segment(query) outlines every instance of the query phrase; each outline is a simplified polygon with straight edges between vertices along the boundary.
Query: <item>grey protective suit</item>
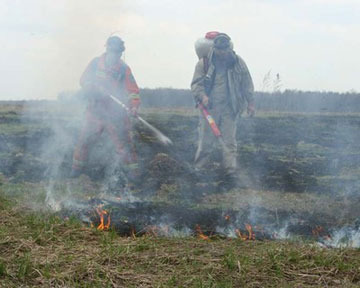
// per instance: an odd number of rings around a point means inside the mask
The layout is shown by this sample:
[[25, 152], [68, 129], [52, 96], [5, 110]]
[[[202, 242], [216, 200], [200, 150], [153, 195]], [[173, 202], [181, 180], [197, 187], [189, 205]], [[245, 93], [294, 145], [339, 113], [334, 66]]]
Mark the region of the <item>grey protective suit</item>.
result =
[[[253, 96], [254, 89], [252, 80], [248, 69], [245, 63], [239, 56], [235, 55], [236, 59], [235, 64], [228, 67], [224, 62], [216, 61], [212, 50], [207, 59], [201, 58], [196, 65], [195, 71], [191, 85], [191, 89], [196, 102], [200, 102], [205, 94], [209, 99], [210, 103], [208, 110], [218, 126], [221, 132], [224, 143], [221, 147], [223, 166], [229, 174], [235, 172], [237, 164], [236, 158], [237, 150], [236, 134], [237, 120], [245, 109], [245, 104], [250, 103], [254, 101]], [[215, 145], [219, 143], [213, 134], [209, 125], [200, 113], [199, 130], [199, 138], [197, 151], [195, 157], [195, 166], [202, 169], [208, 162]]]

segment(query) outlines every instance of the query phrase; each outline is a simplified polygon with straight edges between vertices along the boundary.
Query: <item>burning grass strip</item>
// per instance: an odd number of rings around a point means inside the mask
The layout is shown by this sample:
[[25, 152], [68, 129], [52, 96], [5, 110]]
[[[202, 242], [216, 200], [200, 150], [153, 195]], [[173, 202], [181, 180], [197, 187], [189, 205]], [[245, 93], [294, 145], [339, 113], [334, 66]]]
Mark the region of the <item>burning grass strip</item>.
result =
[[[274, 212], [260, 207], [255, 208], [259, 216], [256, 225], [249, 225], [251, 210], [238, 211], [229, 209], [225, 210], [213, 208], [198, 208], [194, 209], [189, 207], [172, 205], [168, 203], [155, 202], [135, 202], [129, 203], [113, 202], [94, 198], [87, 202], [81, 203], [77, 206], [88, 208], [75, 210], [62, 210], [59, 215], [63, 217], [73, 216], [82, 219], [90, 219], [90, 224], [101, 230], [113, 229], [120, 235], [136, 237], [148, 234], [153, 236], [170, 237], [187, 236], [192, 235], [197, 236], [202, 234], [207, 237], [237, 237], [243, 240], [258, 240], [275, 239], [291, 237], [301, 237], [308, 239], [317, 240], [327, 246], [331, 244], [331, 236], [327, 231], [329, 227], [329, 223], [322, 221], [321, 226], [315, 224], [322, 219], [327, 219], [320, 214], [315, 217], [307, 214], [291, 215], [293, 223], [283, 222], [291, 216], [283, 211], [277, 211], [277, 221], [269, 222], [274, 219]], [[279, 228], [278, 221], [281, 221], [280, 226], [286, 227], [286, 232]], [[202, 233], [198, 232], [197, 224], [201, 227]], [[237, 223], [245, 223], [240, 225]]]
[[324, 249], [297, 242], [243, 241], [239, 239], [225, 240], [215, 237], [213, 241], [202, 241], [193, 237], [178, 239], [143, 237], [121, 237], [112, 231], [100, 231], [82, 226], [71, 218], [65, 221], [53, 215], [18, 211], [7, 208], [9, 213], [2, 213], [6, 217], [1, 219], [0, 248], [0, 286], [6, 287], [77, 286], [143, 287], [174, 286], [192, 287], [202, 285], [237, 287], [276, 287], [286, 286], [301, 287], [314, 285], [327, 286], [357, 287], [360, 283], [360, 251], [353, 249]]

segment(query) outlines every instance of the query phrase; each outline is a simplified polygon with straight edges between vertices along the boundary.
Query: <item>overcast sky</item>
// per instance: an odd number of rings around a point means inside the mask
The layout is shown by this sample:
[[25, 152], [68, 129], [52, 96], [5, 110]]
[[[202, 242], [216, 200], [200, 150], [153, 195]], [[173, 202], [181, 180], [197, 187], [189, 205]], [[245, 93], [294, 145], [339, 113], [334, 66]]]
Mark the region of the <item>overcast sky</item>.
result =
[[161, 87], [188, 88], [197, 59], [194, 49], [194, 42], [208, 31], [216, 30], [228, 33], [234, 42], [234, 49], [246, 62], [252, 74], [256, 90], [272, 89], [263, 85], [263, 78], [270, 69], [273, 78], [279, 72], [284, 89], [340, 91], [360, 90], [360, 0], [184, 0], [180, 1], [158, 0], [0, 0], [0, 30], [1, 34], [0, 51], [0, 99], [55, 99], [59, 91], [77, 89], [79, 77], [90, 60], [103, 52], [106, 39], [114, 30], [124, 39], [126, 45], [125, 60], [130, 66], [140, 87]]

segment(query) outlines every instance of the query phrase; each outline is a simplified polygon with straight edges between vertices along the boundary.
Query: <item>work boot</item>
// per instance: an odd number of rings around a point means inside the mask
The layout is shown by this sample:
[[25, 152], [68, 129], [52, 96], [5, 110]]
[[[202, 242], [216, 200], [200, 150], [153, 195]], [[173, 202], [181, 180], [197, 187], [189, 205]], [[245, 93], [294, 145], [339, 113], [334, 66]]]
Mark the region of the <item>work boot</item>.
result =
[[82, 170], [80, 169], [74, 169], [74, 167], [71, 171], [70, 176], [70, 178], [77, 178], [82, 174]]

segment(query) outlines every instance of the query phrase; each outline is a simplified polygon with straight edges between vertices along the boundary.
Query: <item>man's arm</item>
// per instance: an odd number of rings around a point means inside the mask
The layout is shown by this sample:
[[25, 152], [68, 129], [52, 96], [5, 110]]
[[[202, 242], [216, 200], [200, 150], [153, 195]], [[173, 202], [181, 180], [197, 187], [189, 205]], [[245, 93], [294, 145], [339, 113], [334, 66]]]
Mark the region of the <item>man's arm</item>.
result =
[[193, 77], [191, 84], [191, 90], [193, 94], [196, 103], [201, 102], [206, 106], [208, 101], [208, 95], [206, 95], [204, 81], [205, 77], [204, 64], [203, 58], [201, 59], [200, 59], [196, 65]]
[[247, 66], [243, 59], [241, 57], [237, 57], [239, 58], [239, 64], [241, 68], [241, 92], [243, 96], [246, 99], [248, 103], [247, 112], [252, 117], [255, 113], [254, 91], [254, 87], [251, 75]]
[[136, 114], [141, 101], [140, 102], [139, 88], [129, 66], [127, 66], [125, 72], [125, 88], [128, 94], [129, 100], [129, 104], [131, 111], [132, 109], [133, 114]]
[[242, 58], [238, 57], [239, 59], [239, 64], [241, 68], [241, 77], [242, 81], [241, 82], [241, 92], [243, 96], [244, 96], [248, 103], [253, 103], [254, 101], [254, 87], [251, 75], [250, 74], [249, 70], [246, 64]]

